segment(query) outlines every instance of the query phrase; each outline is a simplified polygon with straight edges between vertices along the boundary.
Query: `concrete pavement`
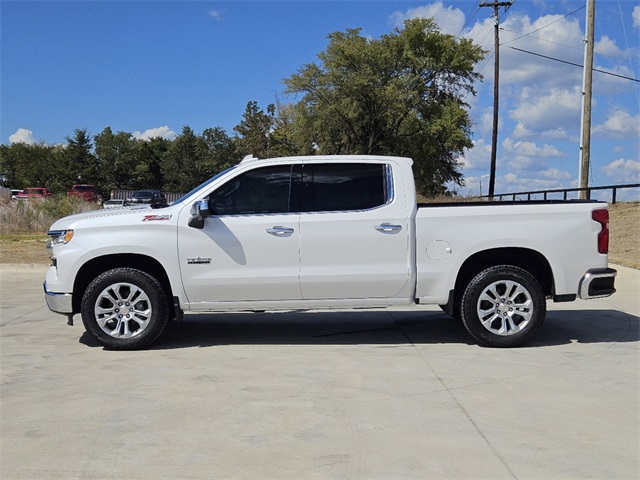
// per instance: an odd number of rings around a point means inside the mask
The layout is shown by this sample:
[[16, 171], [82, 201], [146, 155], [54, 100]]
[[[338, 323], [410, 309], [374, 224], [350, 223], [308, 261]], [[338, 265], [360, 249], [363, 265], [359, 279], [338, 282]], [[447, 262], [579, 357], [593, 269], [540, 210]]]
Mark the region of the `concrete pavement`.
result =
[[65, 326], [66, 318], [47, 311], [42, 294], [43, 266], [20, 267], [0, 265], [0, 376], [0, 477], [4, 479], [431, 479], [450, 478], [525, 479], [637, 479], [640, 473], [639, 446], [639, 417], [640, 271], [618, 267], [617, 294], [607, 299], [549, 305], [548, 321], [531, 346], [515, 349], [490, 349], [477, 347], [461, 325], [436, 309], [306, 313], [187, 315], [183, 324], [172, 326], [151, 349], [134, 352], [109, 352], [95, 345], [85, 333], [78, 315], [74, 327]]

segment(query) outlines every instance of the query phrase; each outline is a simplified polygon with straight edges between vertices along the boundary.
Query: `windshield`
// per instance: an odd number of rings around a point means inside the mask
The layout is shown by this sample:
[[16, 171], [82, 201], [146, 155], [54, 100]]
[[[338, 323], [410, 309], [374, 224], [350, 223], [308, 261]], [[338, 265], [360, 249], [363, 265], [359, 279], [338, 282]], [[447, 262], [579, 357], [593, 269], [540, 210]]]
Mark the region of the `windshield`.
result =
[[219, 173], [203, 183], [193, 189], [178, 199], [170, 203], [170, 205], [175, 205], [183, 201], [190, 196], [199, 190], [207, 186], [223, 175], [232, 170], [236, 168], [236, 166], [233, 166]]
[[153, 192], [149, 191], [137, 191], [139, 192], [135, 192], [132, 196], [132, 198], [144, 198], [151, 197], [153, 196]]

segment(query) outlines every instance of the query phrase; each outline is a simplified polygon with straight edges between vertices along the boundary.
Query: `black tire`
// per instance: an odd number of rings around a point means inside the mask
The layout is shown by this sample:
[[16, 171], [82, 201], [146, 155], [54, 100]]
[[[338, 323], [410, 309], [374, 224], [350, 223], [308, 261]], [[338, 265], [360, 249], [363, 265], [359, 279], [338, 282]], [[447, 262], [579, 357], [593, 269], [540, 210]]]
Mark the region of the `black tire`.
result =
[[461, 302], [461, 317], [466, 329], [481, 345], [489, 347], [515, 347], [526, 343], [543, 324], [546, 313], [546, 301], [542, 288], [537, 280], [528, 272], [515, 266], [501, 265], [484, 269], [471, 279], [464, 290]]
[[102, 273], [91, 282], [84, 293], [81, 304], [81, 313], [84, 326], [89, 334], [101, 344], [109, 349], [124, 350], [138, 349], [148, 345], [157, 339], [166, 326], [170, 310], [166, 294], [158, 281], [147, 273], [133, 268], [117, 268]]

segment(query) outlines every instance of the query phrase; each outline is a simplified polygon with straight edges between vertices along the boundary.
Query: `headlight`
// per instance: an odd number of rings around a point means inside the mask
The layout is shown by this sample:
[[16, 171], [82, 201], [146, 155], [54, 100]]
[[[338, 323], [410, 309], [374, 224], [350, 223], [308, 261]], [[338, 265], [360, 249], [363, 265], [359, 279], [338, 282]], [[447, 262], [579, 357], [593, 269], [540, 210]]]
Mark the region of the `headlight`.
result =
[[48, 234], [50, 238], [49, 244], [46, 246], [50, 247], [67, 244], [74, 236], [74, 231], [70, 229], [68, 230], [61, 230], [49, 231]]

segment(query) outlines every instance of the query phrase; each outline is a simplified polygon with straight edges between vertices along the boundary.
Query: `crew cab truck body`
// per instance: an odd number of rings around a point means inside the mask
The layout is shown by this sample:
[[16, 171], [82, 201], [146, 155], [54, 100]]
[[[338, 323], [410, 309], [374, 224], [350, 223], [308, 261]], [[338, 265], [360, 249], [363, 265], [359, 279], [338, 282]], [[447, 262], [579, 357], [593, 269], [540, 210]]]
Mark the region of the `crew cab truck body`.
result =
[[70, 318], [80, 312], [87, 331], [107, 348], [139, 348], [156, 340], [170, 318], [182, 318], [183, 312], [260, 311], [266, 310], [377, 307], [396, 305], [436, 304], [461, 321], [480, 344], [488, 346], [517, 346], [529, 340], [545, 319], [547, 297], [559, 302], [614, 294], [615, 271], [607, 267], [608, 215], [605, 203], [586, 201], [417, 205], [410, 158], [363, 156], [314, 156], [262, 160], [248, 159], [213, 178], [165, 208], [99, 211], [65, 217], [51, 225], [49, 250], [52, 262], [43, 287], [49, 308]]

